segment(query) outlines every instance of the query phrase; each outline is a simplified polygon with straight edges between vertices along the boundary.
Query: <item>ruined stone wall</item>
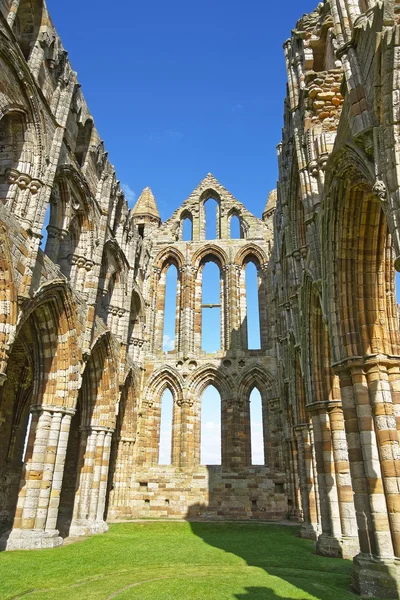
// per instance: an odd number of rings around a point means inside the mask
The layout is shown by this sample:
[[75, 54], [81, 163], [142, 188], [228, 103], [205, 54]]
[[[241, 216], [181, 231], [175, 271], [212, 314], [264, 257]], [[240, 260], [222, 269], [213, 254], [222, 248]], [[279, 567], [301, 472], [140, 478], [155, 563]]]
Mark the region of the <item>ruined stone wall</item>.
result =
[[[280, 436], [281, 414], [274, 380], [276, 375], [274, 308], [271, 302], [271, 276], [269, 265], [272, 248], [272, 220], [274, 206], [268, 208], [262, 221], [252, 215], [209, 173], [190, 196], [172, 216], [156, 230], [150, 229], [152, 243], [148, 287], [143, 291], [148, 308], [146, 321], [150, 336], [144, 359], [145, 368], [133, 472], [130, 488], [131, 500], [123, 511], [131, 517], [207, 515], [211, 517], [247, 518], [284, 518], [287, 513], [286, 487]], [[211, 355], [202, 350], [202, 269], [209, 260], [216, 263], [220, 269], [221, 301], [221, 349]], [[200, 427], [203, 391], [210, 385], [215, 385], [221, 397], [222, 437], [221, 441], [222, 467], [200, 467]], [[256, 265], [258, 276], [261, 346], [260, 350], [248, 350], [245, 266], [250, 261]], [[251, 461], [250, 418], [250, 394], [256, 386], [262, 395], [264, 429], [265, 467], [252, 467]], [[166, 270], [174, 264], [178, 271], [175, 349], [163, 352], [163, 344]], [[162, 394], [168, 388], [173, 394], [172, 466], [159, 465], [159, 450]], [[206, 241], [206, 221], [205, 204], [212, 197], [217, 203], [217, 238]], [[234, 214], [240, 219], [240, 239], [231, 239], [230, 220]], [[192, 240], [182, 240], [184, 218], [192, 221]]]
[[320, 3], [315, 11], [299, 20], [290, 38], [284, 45], [288, 78], [282, 142], [278, 147], [279, 177], [275, 220], [274, 289], [277, 312], [279, 390], [284, 412], [286, 466], [290, 484], [289, 499], [295, 516], [299, 511], [303, 521], [302, 535], [316, 539], [319, 554], [353, 557], [353, 589], [369, 596], [398, 597], [399, 577], [395, 559], [398, 555], [398, 489], [394, 479], [399, 467], [398, 411], [399, 341], [394, 268], [399, 251], [397, 220], [399, 207], [398, 112], [398, 2], [325, 1]]
[[[110, 453], [119, 442], [115, 433], [118, 413], [123, 413], [126, 386], [134, 388], [136, 401], [144, 333], [143, 303], [138, 281], [146, 251], [133, 225], [126, 201], [62, 44], [52, 24], [44, 2], [20, 0], [12, 3], [1, 2], [0, 33], [1, 78], [0, 83], [0, 204], [1, 256], [0, 279], [2, 315], [0, 327], [0, 419], [1, 435], [0, 458], [0, 527], [3, 544], [9, 548], [54, 546], [62, 542], [59, 533], [61, 526], [78, 534], [105, 529], [104, 515], [108, 483]], [[67, 498], [67, 488], [72, 490], [72, 500]]]

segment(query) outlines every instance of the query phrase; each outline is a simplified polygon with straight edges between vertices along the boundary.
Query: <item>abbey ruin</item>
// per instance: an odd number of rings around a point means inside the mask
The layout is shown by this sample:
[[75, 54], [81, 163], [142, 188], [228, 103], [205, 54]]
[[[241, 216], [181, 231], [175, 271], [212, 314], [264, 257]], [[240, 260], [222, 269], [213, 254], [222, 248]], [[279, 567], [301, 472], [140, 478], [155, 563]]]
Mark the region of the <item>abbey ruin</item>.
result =
[[[152, 191], [147, 187], [130, 211], [67, 56], [42, 0], [0, 0], [0, 533], [3, 550], [49, 548], [62, 544], [66, 536], [82, 536], [107, 531], [107, 521], [149, 517], [283, 520], [289, 518], [301, 523], [301, 536], [314, 539], [319, 554], [353, 559], [352, 588], [365, 596], [400, 598], [400, 356], [399, 319], [395, 293], [395, 268], [400, 268], [400, 0], [326, 0], [298, 21], [284, 47], [288, 80], [282, 143], [278, 146], [279, 174], [278, 188], [270, 193], [261, 219], [254, 216], [209, 173], [167, 221], [162, 223]], [[221, 396], [221, 465], [200, 465], [200, 422], [203, 391], [212, 383]], [[211, 355], [202, 349], [202, 272], [211, 260], [219, 268], [220, 349]], [[248, 348], [245, 268], [251, 262], [257, 269], [261, 349]], [[177, 269], [175, 348], [166, 352], [163, 348], [166, 273], [172, 265]], [[252, 465], [249, 398], [255, 387], [262, 397], [264, 465]], [[173, 398], [171, 465], [159, 464], [159, 446], [162, 396], [168, 388]], [[217, 201], [217, 231], [215, 240], [206, 240], [205, 204], [211, 199]], [[232, 218], [240, 219], [240, 239], [230, 237]], [[184, 222], [190, 221], [191, 240], [183, 241]], [[47, 214], [46, 239], [41, 242]]]

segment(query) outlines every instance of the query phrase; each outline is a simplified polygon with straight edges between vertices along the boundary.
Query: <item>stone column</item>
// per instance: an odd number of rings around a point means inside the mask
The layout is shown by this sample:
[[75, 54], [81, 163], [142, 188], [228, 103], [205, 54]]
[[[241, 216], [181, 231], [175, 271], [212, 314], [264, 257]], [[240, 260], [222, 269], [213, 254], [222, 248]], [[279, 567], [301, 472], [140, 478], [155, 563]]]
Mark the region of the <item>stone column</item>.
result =
[[232, 347], [234, 337], [233, 333], [234, 329], [236, 303], [235, 290], [235, 278], [232, 264], [224, 265], [223, 269], [225, 290], [225, 303], [221, 303], [225, 310], [225, 326], [224, 345], [220, 347], [228, 351]]
[[271, 398], [271, 399], [263, 401], [263, 423], [264, 443], [265, 465], [269, 467], [271, 472], [282, 471], [284, 467], [283, 453], [282, 449], [283, 445], [282, 440], [282, 434], [281, 405], [280, 398]]
[[301, 501], [299, 484], [298, 461], [296, 439], [286, 439], [287, 455], [287, 466], [286, 470], [287, 480], [290, 486], [290, 491], [288, 505], [288, 513], [289, 518], [293, 518], [299, 520], [301, 515], [300, 512], [300, 505]]
[[359, 544], [351, 478], [349, 460], [342, 407], [340, 402], [329, 402], [328, 407], [331, 435], [333, 456], [341, 526], [342, 535], [341, 540], [342, 558], [353, 558], [359, 551]]
[[398, 434], [400, 437], [400, 365], [396, 364], [389, 364], [387, 369], [389, 382], [393, 405], [393, 410], [395, 415]]
[[326, 409], [318, 403], [309, 408], [312, 410], [312, 418], [315, 446], [315, 453], [316, 459], [321, 520], [321, 527], [322, 531], [317, 541], [317, 551], [320, 555], [341, 557], [341, 528], [338, 504], [338, 497], [336, 485], [329, 418]]
[[396, 413], [391, 393], [387, 365], [380, 362], [373, 362], [366, 365], [366, 377], [368, 385], [369, 397], [375, 428], [376, 440], [388, 513], [392, 543], [395, 556], [400, 558], [400, 450], [397, 432]]
[[251, 466], [250, 418], [249, 402], [245, 402], [238, 399], [224, 399], [222, 406], [222, 466], [227, 469], [241, 469], [245, 467]]
[[[395, 453], [398, 446], [398, 439], [386, 368], [381, 371], [380, 364], [372, 363], [365, 368], [360, 364], [344, 366], [339, 372], [348, 449], [360, 546], [360, 553], [353, 560], [352, 581], [353, 588], [363, 595], [389, 598], [398, 598], [399, 581], [398, 562], [394, 555], [394, 550], [397, 537], [391, 527], [396, 527], [397, 516], [394, 510], [399, 497], [398, 489], [391, 488], [396, 481], [396, 461]], [[385, 497], [384, 480], [390, 494]]]
[[196, 418], [193, 406], [193, 402], [189, 400], [184, 400], [180, 402], [181, 413], [180, 430], [180, 451], [179, 460], [177, 464], [181, 467], [188, 468], [192, 468], [195, 463], [195, 455], [194, 451], [195, 445], [195, 422]]
[[6, 542], [6, 550], [40, 548], [50, 548], [63, 544], [56, 527], [61, 490], [71, 418], [76, 410], [63, 407], [35, 405], [31, 407], [32, 417], [26, 454], [27, 458], [23, 471], [15, 518], [13, 528]]
[[269, 263], [267, 263], [260, 266], [257, 274], [258, 282], [258, 301], [259, 309], [260, 331], [260, 335], [261, 349], [266, 350], [267, 348], [270, 337], [270, 331], [268, 325], [268, 317], [267, 313], [270, 302], [267, 302], [268, 294], [267, 278]]
[[246, 273], [244, 267], [239, 267], [238, 272], [238, 280], [239, 298], [238, 296], [239, 304], [239, 321], [238, 325], [239, 329], [238, 344], [241, 349], [248, 350], [248, 337], [247, 314], [246, 282]]
[[181, 449], [182, 427], [182, 400], [175, 401], [174, 399], [173, 406], [172, 424], [171, 447], [171, 464], [174, 466], [179, 467], [181, 460]]
[[235, 264], [229, 265], [230, 275], [230, 307], [231, 313], [230, 317], [231, 327], [230, 345], [231, 349], [236, 349], [241, 348], [240, 315], [240, 274], [242, 270], [240, 266]]
[[131, 515], [131, 510], [129, 506], [130, 502], [130, 482], [133, 470], [135, 437], [128, 437], [124, 436], [115, 441], [117, 445], [115, 460], [115, 469], [111, 485], [109, 513], [112, 517], [129, 518]]
[[81, 427], [81, 445], [78, 465], [77, 486], [72, 520], [70, 530], [70, 536], [81, 536], [106, 532], [108, 528], [104, 520], [104, 513], [106, 498], [112, 432], [113, 428], [97, 426]]
[[179, 322], [180, 326], [180, 333], [179, 337], [180, 341], [180, 349], [186, 357], [193, 350], [194, 344], [194, 332], [193, 328], [194, 320], [194, 308], [193, 303], [195, 282], [194, 279], [194, 272], [190, 264], [186, 264], [180, 271], [182, 280], [181, 287], [181, 293], [180, 316]]
[[97, 505], [92, 502], [93, 515], [95, 516], [96, 522], [102, 527], [105, 525], [108, 530], [108, 528], [104, 520], [105, 518], [105, 510], [107, 495], [107, 489], [108, 477], [110, 462], [111, 447], [113, 431], [112, 429], [108, 429], [105, 433], [99, 480], [98, 490]]
[[193, 288], [193, 295], [191, 300], [193, 313], [193, 339], [191, 351], [195, 353], [201, 352], [202, 346], [202, 307], [201, 309], [202, 301], [202, 271], [201, 269], [197, 272], [197, 276], [195, 278]]
[[316, 540], [320, 531], [318, 516], [314, 475], [310, 428], [309, 424], [302, 424], [294, 427], [297, 445], [298, 467], [303, 518], [303, 522], [300, 533], [300, 537]]
[[151, 299], [151, 309], [149, 312], [149, 331], [151, 336], [150, 343], [151, 350], [155, 353], [162, 353], [163, 341], [164, 306], [165, 300], [165, 291], [166, 285], [165, 270], [162, 278], [161, 269], [154, 266], [151, 276], [150, 288], [153, 292]]

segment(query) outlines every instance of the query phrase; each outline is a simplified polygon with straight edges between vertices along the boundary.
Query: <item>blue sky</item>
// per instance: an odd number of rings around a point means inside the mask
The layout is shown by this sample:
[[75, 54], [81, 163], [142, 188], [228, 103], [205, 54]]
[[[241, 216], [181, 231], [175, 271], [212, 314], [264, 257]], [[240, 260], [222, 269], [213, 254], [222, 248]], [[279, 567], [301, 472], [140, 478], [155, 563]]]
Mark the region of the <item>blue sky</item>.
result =
[[119, 179], [137, 196], [146, 185], [153, 189], [163, 219], [169, 217], [208, 172], [212, 172], [228, 189], [254, 213], [261, 216], [268, 193], [276, 184], [277, 173], [276, 146], [280, 140], [286, 79], [282, 45], [299, 17], [315, 8], [318, 0], [287, 0], [284, 4], [262, 0], [227, 0], [191, 2], [181, 0], [137, 2], [122, 0], [113, 5], [103, 0], [47, 0], [49, 11], [76, 70], [84, 93]]
[[[162, 219], [167, 219], [209, 171], [252, 212], [260, 218], [269, 192], [276, 186], [277, 172], [276, 145], [280, 142], [286, 77], [282, 46], [301, 15], [315, 8], [318, 0], [287, 0], [284, 4], [265, 0], [228, 0], [189, 2], [183, 0], [136, 2], [121, 0], [113, 5], [103, 0], [47, 0], [48, 8], [75, 70], [98, 129], [131, 206], [144, 187], [150, 186], [155, 194]], [[219, 450], [218, 393], [210, 386], [202, 399], [208, 407], [203, 413], [203, 456], [208, 463], [218, 462]], [[261, 411], [258, 407], [253, 413], [252, 424], [254, 462], [260, 462], [262, 453]], [[166, 400], [166, 410], [161, 439], [162, 462], [168, 458], [171, 408]], [[168, 319], [168, 337], [174, 338], [173, 301]], [[259, 393], [253, 392], [253, 408], [259, 401]], [[254, 295], [248, 299], [254, 312]]]

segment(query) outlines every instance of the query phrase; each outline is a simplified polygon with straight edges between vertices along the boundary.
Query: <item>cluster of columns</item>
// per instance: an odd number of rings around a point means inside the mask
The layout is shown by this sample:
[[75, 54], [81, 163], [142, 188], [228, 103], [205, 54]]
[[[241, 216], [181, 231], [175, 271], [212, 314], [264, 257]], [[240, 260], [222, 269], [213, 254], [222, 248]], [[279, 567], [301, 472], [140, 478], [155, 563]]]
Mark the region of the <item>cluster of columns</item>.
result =
[[74, 505], [73, 518], [70, 529], [70, 536], [78, 536], [107, 531], [108, 527], [104, 519], [106, 500], [108, 476], [113, 428], [98, 426], [81, 427], [81, 437], [78, 467], [78, 479]]
[[108, 513], [111, 517], [116, 516], [122, 518], [125, 516], [131, 516], [131, 508], [129, 490], [130, 492], [130, 480], [134, 471], [133, 466], [136, 437], [122, 436], [116, 439], [114, 463], [114, 472], [111, 473], [112, 481], [110, 492], [109, 508]]
[[[57, 528], [57, 524], [71, 422], [75, 409], [63, 407], [41, 405], [31, 407], [31, 417], [26, 452], [26, 458], [22, 475], [15, 516], [12, 531], [2, 540], [8, 550], [35, 548], [49, 548], [61, 545], [63, 541]], [[104, 520], [112, 436], [114, 429], [109, 427], [89, 426], [80, 428], [80, 445], [78, 457], [76, 487], [72, 522], [69, 531], [70, 536], [79, 536], [107, 531], [107, 526]]]
[[360, 593], [369, 596], [397, 598], [400, 581], [398, 573], [400, 553], [400, 478], [399, 411], [400, 369], [397, 361], [381, 357], [371, 357], [364, 360], [345, 361], [334, 368], [340, 380], [341, 400], [314, 403], [308, 406], [309, 422], [294, 427], [296, 445], [289, 450], [293, 461], [297, 460], [303, 522], [301, 534], [316, 540], [318, 554], [353, 558], [353, 588]]
[[13, 528], [7, 542], [7, 549], [19, 549], [41, 547], [53, 547], [63, 543], [56, 528], [64, 468], [71, 420], [75, 410], [62, 407], [48, 406], [31, 406], [31, 423], [26, 451], [26, 460], [22, 475]]

